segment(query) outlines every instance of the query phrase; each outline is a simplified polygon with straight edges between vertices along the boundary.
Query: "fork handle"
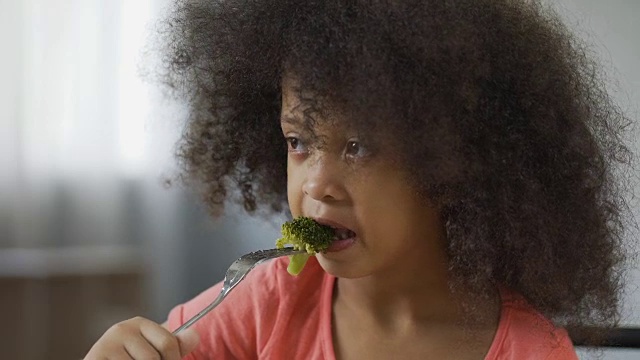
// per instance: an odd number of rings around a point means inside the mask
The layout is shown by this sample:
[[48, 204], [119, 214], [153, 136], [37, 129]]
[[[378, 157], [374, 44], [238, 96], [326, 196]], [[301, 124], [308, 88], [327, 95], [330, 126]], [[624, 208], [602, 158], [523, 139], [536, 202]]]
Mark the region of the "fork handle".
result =
[[197, 321], [221, 303], [227, 293], [226, 291], [221, 291], [215, 300], [209, 305], [178, 328], [172, 333], [174, 336], [183, 330], [188, 328]]

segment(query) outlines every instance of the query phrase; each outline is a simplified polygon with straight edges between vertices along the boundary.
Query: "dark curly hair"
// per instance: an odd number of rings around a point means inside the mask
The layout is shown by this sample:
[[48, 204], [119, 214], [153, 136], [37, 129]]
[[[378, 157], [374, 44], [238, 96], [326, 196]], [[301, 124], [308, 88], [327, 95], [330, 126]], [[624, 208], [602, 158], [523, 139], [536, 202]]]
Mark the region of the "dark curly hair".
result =
[[210, 210], [217, 215], [236, 193], [247, 211], [286, 211], [286, 145], [279, 127], [282, 76], [294, 73], [300, 92], [308, 106], [305, 119], [311, 123], [331, 104], [348, 110], [354, 127], [385, 134], [395, 145], [400, 160], [412, 170], [415, 189], [439, 207], [446, 224], [453, 287], [481, 295], [497, 284], [516, 290], [548, 317], [569, 327], [586, 325], [611, 326], [618, 321], [624, 250], [622, 239], [627, 210], [623, 197], [623, 174], [633, 157], [622, 139], [630, 122], [607, 93], [602, 75], [587, 46], [568, 31], [555, 12], [536, 1], [514, 0], [368, 0], [257, 0], [247, 1], [225, 0], [178, 1], [163, 29], [164, 61], [161, 79], [190, 104], [188, 123], [177, 151], [185, 179], [200, 186]]

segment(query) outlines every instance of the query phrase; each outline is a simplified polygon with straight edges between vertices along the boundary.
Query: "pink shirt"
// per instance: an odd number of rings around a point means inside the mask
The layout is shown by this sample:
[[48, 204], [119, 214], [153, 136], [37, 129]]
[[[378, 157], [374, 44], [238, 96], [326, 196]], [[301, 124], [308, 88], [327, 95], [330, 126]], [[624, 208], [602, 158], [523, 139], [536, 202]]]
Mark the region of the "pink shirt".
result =
[[[331, 323], [333, 290], [335, 278], [322, 270], [315, 258], [310, 259], [301, 275], [294, 277], [286, 273], [287, 259], [281, 258], [255, 268], [228, 296], [222, 303], [193, 326], [200, 335], [201, 341], [196, 350], [184, 358], [190, 360], [219, 359], [336, 359], [333, 348]], [[536, 311], [521, 297], [505, 292], [502, 299], [501, 319], [493, 342], [485, 360], [525, 360], [529, 359], [564, 360], [578, 359], [566, 331], [557, 327]], [[222, 284], [217, 284], [188, 302], [173, 309], [169, 314], [168, 325], [173, 330], [207, 306], [218, 294]]]

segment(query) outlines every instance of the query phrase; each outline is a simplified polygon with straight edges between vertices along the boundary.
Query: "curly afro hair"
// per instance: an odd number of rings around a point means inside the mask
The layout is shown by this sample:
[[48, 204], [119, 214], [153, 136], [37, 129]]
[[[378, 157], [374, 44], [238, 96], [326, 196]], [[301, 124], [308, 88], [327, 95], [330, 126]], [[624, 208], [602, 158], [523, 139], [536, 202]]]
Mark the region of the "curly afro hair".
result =
[[218, 215], [229, 198], [240, 200], [247, 211], [286, 211], [286, 145], [279, 128], [282, 76], [295, 74], [301, 96], [308, 104], [307, 120], [311, 122], [331, 103], [348, 110], [354, 126], [393, 138], [402, 163], [412, 170], [416, 191], [438, 205], [446, 224], [452, 287], [482, 295], [498, 284], [518, 291], [546, 316], [567, 326], [612, 325], [618, 321], [624, 250], [622, 240], [627, 210], [623, 197], [621, 174], [632, 158], [623, 140], [629, 121], [606, 92], [603, 78], [587, 47], [567, 30], [555, 12], [536, 1], [514, 0], [366, 0], [251, 0], [212, 0], [204, 1], [178, 1], [163, 29], [164, 58], [163, 81], [191, 105], [188, 120], [178, 151], [185, 179], [200, 186], [211, 212]]

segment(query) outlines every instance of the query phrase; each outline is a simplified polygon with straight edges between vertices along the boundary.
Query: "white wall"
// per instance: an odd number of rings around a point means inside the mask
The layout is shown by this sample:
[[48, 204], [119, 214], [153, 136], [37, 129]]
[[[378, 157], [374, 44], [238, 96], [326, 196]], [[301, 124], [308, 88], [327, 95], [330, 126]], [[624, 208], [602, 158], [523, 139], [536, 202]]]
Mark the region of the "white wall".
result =
[[[631, 118], [638, 122], [640, 118], [640, 24], [637, 19], [640, 14], [640, 1], [634, 0], [610, 0], [606, 1], [592, 0], [564, 0], [558, 7], [570, 21], [573, 27], [579, 29], [581, 35], [594, 43], [608, 73], [609, 73], [613, 88], [618, 90], [613, 94], [618, 102]], [[625, 323], [640, 327], [640, 275], [638, 258], [632, 264], [636, 268], [632, 274], [627, 288], [628, 293], [625, 302], [627, 308]], [[640, 139], [637, 137], [640, 131], [636, 129], [635, 138], [631, 139], [631, 145], [636, 154], [640, 155]], [[630, 204], [635, 214], [636, 219], [640, 219], [640, 204], [637, 199], [632, 199]], [[640, 189], [639, 174], [635, 173], [633, 178], [636, 196], [640, 196]], [[627, 240], [635, 244], [637, 250], [638, 232], [628, 234]]]
[[[638, 122], [640, 118], [639, 114], [640, 96], [640, 22], [636, 21], [640, 13], [640, 1], [634, 0], [567, 0], [557, 1], [550, 0], [568, 20], [573, 28], [580, 32], [581, 36], [594, 44], [605, 66], [614, 86], [618, 90], [615, 94], [616, 99], [631, 118]], [[623, 300], [624, 306], [624, 314], [623, 325], [640, 327], [640, 266], [637, 259], [633, 259], [630, 265], [634, 268], [631, 272], [626, 288], [627, 292]], [[619, 360], [640, 359], [640, 351], [623, 350], [608, 350], [604, 354], [604, 359]], [[634, 198], [630, 204], [635, 214], [636, 219], [640, 219], [640, 204]], [[640, 154], [640, 139], [636, 136], [630, 141], [636, 154]], [[627, 240], [637, 249], [638, 232], [628, 234]], [[635, 172], [634, 186], [636, 195], [640, 195], [640, 183]], [[591, 358], [584, 352], [580, 354], [582, 358]]]

